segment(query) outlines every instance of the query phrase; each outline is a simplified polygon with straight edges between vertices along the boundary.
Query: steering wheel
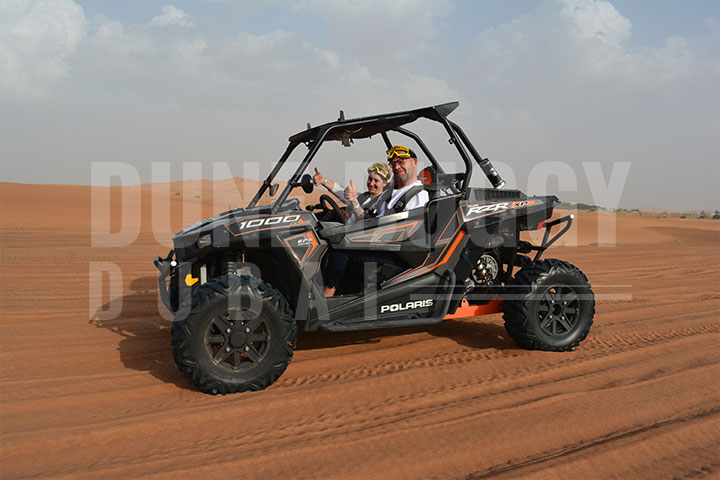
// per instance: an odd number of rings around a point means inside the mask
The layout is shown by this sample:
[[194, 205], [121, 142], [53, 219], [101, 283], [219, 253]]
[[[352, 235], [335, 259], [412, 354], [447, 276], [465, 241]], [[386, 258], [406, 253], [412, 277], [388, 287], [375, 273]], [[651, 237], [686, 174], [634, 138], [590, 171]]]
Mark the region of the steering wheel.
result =
[[347, 218], [343, 211], [332, 197], [328, 195], [322, 194], [319, 199], [321, 208], [326, 214], [331, 212], [337, 217], [339, 222], [346, 224], [347, 222]]

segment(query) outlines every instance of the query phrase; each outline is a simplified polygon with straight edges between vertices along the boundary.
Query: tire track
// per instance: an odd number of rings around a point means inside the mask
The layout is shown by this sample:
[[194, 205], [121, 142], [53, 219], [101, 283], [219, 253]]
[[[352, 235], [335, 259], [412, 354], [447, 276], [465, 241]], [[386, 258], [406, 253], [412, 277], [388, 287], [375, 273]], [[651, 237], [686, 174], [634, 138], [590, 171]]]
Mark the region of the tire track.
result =
[[[467, 363], [479, 360], [491, 360], [509, 357], [503, 349], [487, 352], [465, 349], [438, 356], [431, 355], [396, 361], [332, 372], [285, 379], [280, 379], [273, 388], [281, 389], [348, 380], [359, 380], [390, 375], [401, 372], [421, 368], [432, 368]], [[622, 353], [635, 346], [644, 346], [671, 341], [675, 339], [704, 334], [720, 332], [720, 325], [708, 325], [699, 327], [676, 330], [671, 330], [630, 334], [615, 334], [599, 337], [590, 335], [576, 352], [587, 353], [588, 350], [603, 349], [611, 349], [613, 354]], [[587, 362], [608, 354], [604, 351], [576, 360], [582, 362]], [[565, 363], [563, 360], [546, 364], [550, 367]], [[517, 354], [508, 355], [512, 357], [520, 356], [528, 352], [520, 349]], [[623, 349], [617, 350], [618, 346]]]
[[[315, 431], [325, 431], [329, 427], [317, 428], [350, 415], [364, 416], [371, 412], [381, 412], [378, 418], [382, 418], [382, 412], [390, 407], [422, 398], [457, 392], [465, 389], [509, 381], [518, 381], [538, 375], [537, 365], [533, 364], [512, 372], [504, 372], [470, 381], [455, 383], [445, 383], [435, 389], [418, 391], [375, 403], [365, 403], [361, 406], [334, 414], [325, 414], [311, 417], [309, 421], [305, 418], [284, 426], [284, 428], [305, 428]], [[85, 417], [85, 422], [75, 425], [65, 425], [57, 434], [84, 430], [89, 424], [96, 428], [126, 424], [130, 421], [135, 422], [142, 418], [148, 418], [160, 411], [171, 411], [179, 404], [184, 405], [183, 416], [188, 417], [206, 412], [208, 407], [201, 399], [189, 406], [187, 401], [165, 402], [153, 409], [144, 408], [135, 410], [129, 409], [124, 410], [125, 417], [114, 416], [109, 421], [105, 413]], [[609, 367], [603, 364], [594, 369], [584, 370], [577, 374], [556, 378], [549, 381], [541, 381], [518, 387], [510, 387], [493, 393], [483, 394], [470, 400], [475, 401], [487, 397], [493, 397], [531, 390], [536, 388], [571, 380], [586, 379], [612, 371], [620, 370], [627, 367], [629, 363], [625, 362], [620, 365]], [[604, 351], [598, 351], [589, 356], [570, 362], [564, 360], [543, 364], [543, 368], [559, 373], [567, 369], [575, 369], [580, 365], [589, 364], [591, 368], [598, 358], [613, 359]], [[613, 353], [625, 353], [661, 345], [680, 338], [692, 338], [670, 331], [663, 335], [655, 335], [656, 340], [628, 344], [624, 349]], [[255, 437], [275, 434], [275, 430], [250, 430], [246, 433]], [[714, 329], [710, 327], [694, 329], [694, 336], [702, 334], [709, 330], [720, 330], [720, 326]], [[296, 394], [298, 390], [288, 389], [275, 401], [283, 401], [283, 397]], [[32, 430], [43, 431], [49, 434], [57, 429], [44, 425]], [[375, 372], [378, 377], [411, 369], [401, 369], [394, 372]], [[223, 397], [224, 404], [232, 403], [229, 397]], [[647, 358], [639, 358], [636, 362], [643, 362]], [[464, 361], [444, 364], [468, 363]], [[639, 339], [646, 340], [641, 336], [637, 335]]]
[[[531, 352], [520, 350], [515, 354], [508, 356], [501, 351], [489, 353], [466, 349], [439, 356], [425, 356], [406, 361], [396, 361], [344, 370], [329, 374], [320, 374], [278, 381], [271, 387], [272, 391], [282, 391], [286, 394], [293, 394], [298, 387], [316, 386], [322, 384], [373, 379], [420, 369], [430, 369], [465, 364], [480, 360], [487, 361], [526, 355]], [[590, 364], [601, 358], [629, 352], [699, 335], [716, 333], [720, 332], [720, 324], [699, 327], [665, 331], [628, 334], [615, 334], [599, 337], [590, 337], [576, 353], [583, 353], [583, 357], [570, 359], [568, 355], [543, 363], [543, 367], [555, 369], [559, 367]], [[504, 371], [481, 379], [465, 386], [473, 386], [512, 379], [520, 379], [537, 374], [537, 364], [532, 364], [510, 372]], [[178, 403], [189, 406], [187, 401], [167, 402], [150, 409], [145, 404], [142, 409], [122, 411], [126, 418], [136, 418], [147, 415], [149, 412], [171, 408]], [[186, 413], [206, 407], [200, 397], [195, 403], [196, 407], [186, 408]], [[87, 421], [102, 420], [103, 416], [95, 415], [89, 417], [85, 417]], [[54, 398], [57, 400], [76, 395], [65, 395]], [[99, 396], [104, 392], [98, 391]]]
[[526, 467], [539, 465], [552, 460], [617, 441], [632, 437], [651, 431], [665, 428], [674, 424], [712, 417], [720, 414], [720, 406], [694, 413], [667, 419], [652, 424], [640, 425], [617, 431], [607, 435], [587, 441], [565, 446], [536, 455], [524, 457], [511, 465], [497, 464], [484, 471], [475, 472], [463, 477], [463, 480], [477, 480], [517, 471]]
[[[285, 426], [281, 433], [276, 430], [244, 430], [242, 436], [251, 438], [252, 444], [248, 449], [248, 441], [224, 436], [206, 437], [189, 445], [155, 453], [146, 452], [143, 456], [143, 468], [149, 463], [180, 456], [187, 458], [189, 453], [193, 458], [192, 465], [196, 467], [211, 464], [216, 465], [235, 461], [235, 457], [217, 449], [218, 444], [228, 451], [242, 451], [245, 456], [261, 456], [279, 445], [305, 445], [309, 442], [321, 440], [325, 443], [344, 436], [349, 432], [356, 434], [381, 434], [389, 426], [396, 425], [409, 420], [427, 418], [426, 411], [449, 411], [471, 404], [475, 404], [487, 397], [501, 397], [514, 392], [520, 392], [532, 387], [520, 389], [509, 389], [490, 394], [482, 393], [468, 397], [440, 402], [430, 402], [426, 405], [404, 410], [391, 416], [382, 414], [382, 405], [378, 405], [381, 414], [369, 418], [360, 412], [359, 421], [349, 423], [343, 420], [347, 416], [342, 414], [325, 416], [335, 422], [325, 426], [318, 426], [316, 421], [294, 427], [303, 429], [296, 432]], [[535, 408], [549, 401], [568, 400], [591, 392], [624, 388], [649, 382], [656, 379], [642, 379], [617, 387], [599, 387], [567, 393], [544, 395], [535, 398], [523, 399], [480, 412], [471, 413], [469, 417], [486, 417], [521, 408]], [[513, 467], [518, 468], [555, 458], [585, 448], [601, 444], [603, 439], [609, 440], [644, 429], [653, 425], [635, 425], [635, 426], [594, 439], [528, 457], [526, 461]], [[447, 416], [439, 420], [419, 421], [407, 429], [419, 429], [467, 420], [468, 415]], [[124, 456], [115, 456], [99, 465], [104, 470], [125, 465], [136, 457], [131, 454]], [[712, 415], [720, 412], [720, 407], [702, 410], [697, 414], [687, 414], [688, 418]], [[92, 465], [82, 467], [85, 473], [93, 470]], [[204, 452], [200, 462], [197, 454], [192, 452]], [[482, 472], [494, 475], [502, 472]], [[75, 470], [66, 470], [67, 475]]]
[[[367, 403], [345, 411], [321, 415], [310, 420], [303, 420], [287, 425], [285, 429], [304, 429], [317, 432], [319, 423], [336, 422], [354, 416], [363, 418], [359, 424], [388, 419], [387, 410], [391, 407], [404, 404], [420, 398], [437, 396], [497, 382], [518, 379], [513, 376], [502, 376], [494, 379], [480, 379], [452, 384], [444, 384], [438, 388], [410, 393], [372, 404]], [[418, 416], [427, 409], [447, 410], [453, 407], [480, 402], [492, 398], [501, 398], [510, 394], [513, 395], [569, 381], [585, 380], [628, 368], [636, 363], [646, 362], [648, 358], [641, 358], [632, 363], [625, 363], [611, 367], [600, 365], [593, 371], [582, 370], [578, 373], [540, 381], [518, 387], [514, 385], [492, 392], [485, 391], [462, 399], [439, 402], [431, 402], [430, 406], [407, 410], [397, 415], [410, 418]], [[658, 370], [657, 375], [649, 375], [635, 379], [631, 382], [618, 384], [614, 382], [590, 390], [622, 388], [654, 380], [659, 377], [675, 375], [680, 372], [666, 373]], [[537, 402], [541, 397], [484, 412], [488, 414], [503, 410], [514, 409], [521, 405]], [[716, 364], [718, 359], [710, 359], [683, 370], [687, 371]], [[256, 430], [251, 435], [261, 437], [275, 432], [267, 430]], [[373, 418], [367, 418], [370, 413], [378, 413]], [[575, 368], [576, 364], [567, 365], [567, 369]], [[568, 395], [574, 395], [581, 392], [570, 392]], [[533, 369], [534, 375], [528, 376], [537, 376], [537, 371]], [[326, 430], [333, 426], [331, 425], [320, 430]], [[554, 370], [552, 374], [558, 374], [559, 370]]]
[[[196, 467], [228, 464], [235, 461], [232, 456], [211, 447], [221, 444], [228, 451], [237, 451], [242, 450], [244, 454], [253, 457], [261, 457], [273, 448], [279, 448], [278, 445], [297, 445], [309, 448], [308, 444], [315, 441], [330, 442], [336, 447], [340, 444], [339, 440], [351, 432], [355, 435], [360, 435], [367, 440], [369, 435], [383, 435], [388, 427], [410, 420], [427, 418], [426, 411], [447, 411], [477, 402], [488, 395], [481, 394], [466, 398], [441, 402], [430, 402], [428, 405], [404, 411], [395, 415], [381, 415], [370, 418], [362, 416], [360, 421], [352, 423], [342, 422], [344, 415], [337, 415], [337, 423], [320, 428], [306, 428], [302, 431], [277, 435], [278, 431], [267, 431], [268, 438], [257, 438], [255, 433], [247, 433], [253, 437], [250, 449], [247, 444], [234, 438], [221, 437], [205, 439], [194, 443], [184, 449], [178, 449], [177, 454], [187, 456], [187, 452], [213, 452], [208, 455], [204, 453], [201, 460], [196, 453], [191, 463]], [[468, 420], [469, 418], [486, 417], [521, 408], [534, 408], [549, 401], [567, 401], [579, 395], [610, 389], [624, 388], [652, 381], [645, 379], [618, 387], [602, 387], [569, 393], [545, 395], [535, 398], [522, 400], [481, 412], [457, 416], [445, 416], [438, 420], [421, 421], [402, 429], [424, 429]], [[528, 456], [529, 461], [551, 460], [558, 456], [571, 453], [590, 443], [586, 448], [601, 444], [602, 440], [609, 441], [624, 434], [630, 434], [637, 430], [647, 430], [661, 421], [651, 424], [639, 424], [597, 438], [563, 447], [534, 456]], [[720, 412], [720, 407], [711, 407], [683, 417], [692, 418], [713, 415]], [[166, 454], [158, 453], [146, 457], [161, 460]], [[494, 393], [490, 396], [500, 396], [517, 390], [511, 389], [506, 391]], [[114, 459], [111, 464], [123, 465], [125, 459]], [[663, 422], [674, 422], [682, 420], [673, 418]], [[343, 443], [352, 443], [351, 439]]]
[[[316, 389], [318, 385], [348, 381], [360, 381], [380, 378], [400, 373], [423, 369], [432, 369], [450, 366], [467, 364], [479, 360], [483, 361], [505, 359], [530, 354], [531, 352], [523, 350], [509, 356], [502, 351], [485, 352], [469, 349], [465, 349], [438, 356], [424, 356], [405, 361], [401, 360], [343, 370], [330, 374], [320, 374], [282, 380], [282, 378], [269, 390], [282, 395], [294, 395], [299, 387], [312, 387]], [[593, 363], [599, 359], [664, 344], [681, 339], [720, 332], [720, 325], [707, 325], [702, 327], [629, 334], [614, 334], [588, 338], [576, 352], [583, 354], [582, 358], [570, 358], [567, 354], [552, 357], [559, 359], [543, 363], [543, 368], [555, 369]], [[174, 402], [163, 402], [150, 409], [146, 403], [139, 409], [126, 409], [122, 411], [123, 417], [116, 417], [109, 421], [104, 413], [85, 417], [83, 422], [73, 426], [65, 426], [66, 430], [78, 428], [88, 425], [114, 424], [119, 421], [142, 418], [159, 411], [169, 410], [178, 405], [185, 405], [185, 415], [196, 413], [206, 408], [203, 396], [192, 401], [194, 405], [190, 406], [187, 399], [179, 399]], [[537, 364], [531, 364], [510, 372], [505, 371], [473, 381], [456, 385], [448, 384], [446, 389], [441, 389], [398, 397], [395, 401], [385, 402], [372, 408], [387, 406], [430, 394], [440, 394], [443, 390], [450, 391], [514, 379], [518, 380], [537, 375]], [[76, 395], [65, 395], [55, 398], [56, 400]], [[96, 394], [102, 396], [103, 392], [99, 390]], [[371, 408], [365, 404], [364, 409]], [[230, 402], [226, 396], [225, 401]]]

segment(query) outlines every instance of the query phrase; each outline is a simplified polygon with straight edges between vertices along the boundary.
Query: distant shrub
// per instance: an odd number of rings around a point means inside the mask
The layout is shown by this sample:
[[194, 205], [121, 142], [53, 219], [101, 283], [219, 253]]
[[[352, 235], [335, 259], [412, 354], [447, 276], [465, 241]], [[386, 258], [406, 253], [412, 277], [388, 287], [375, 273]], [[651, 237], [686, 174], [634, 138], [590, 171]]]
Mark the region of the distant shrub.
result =
[[558, 209], [569, 210], [597, 211], [603, 210], [603, 208], [595, 205], [591, 205], [582, 203], [573, 204], [569, 203], [561, 202], [554, 207]]
[[578, 210], [593, 211], [603, 210], [601, 209], [603, 208], [596, 205], [592, 205], [580, 203], [579, 203], [577, 204], [576, 205]]

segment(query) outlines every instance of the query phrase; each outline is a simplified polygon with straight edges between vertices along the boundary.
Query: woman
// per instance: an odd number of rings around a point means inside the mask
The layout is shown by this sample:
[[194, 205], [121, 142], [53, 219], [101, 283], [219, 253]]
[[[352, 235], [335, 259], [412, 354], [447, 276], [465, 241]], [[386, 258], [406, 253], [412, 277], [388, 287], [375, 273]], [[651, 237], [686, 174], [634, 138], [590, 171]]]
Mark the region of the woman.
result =
[[350, 180], [350, 186], [346, 188], [323, 175], [315, 167], [315, 174], [313, 177], [313, 181], [316, 186], [322, 185], [335, 196], [348, 205], [352, 207], [352, 214], [348, 220], [348, 224], [367, 217], [366, 211], [373, 207], [376, 200], [383, 191], [387, 184], [390, 178], [390, 172], [387, 166], [381, 163], [374, 163], [367, 169], [368, 175], [366, 184], [367, 191], [358, 195], [353, 180]]
[[[350, 180], [350, 186], [344, 189], [341, 185], [325, 177], [316, 169], [313, 181], [315, 185], [322, 185], [331, 192], [339, 199], [352, 207], [353, 212], [349, 219], [348, 224], [367, 217], [367, 211], [376, 206], [375, 203], [381, 199], [381, 195], [390, 178], [390, 172], [387, 166], [381, 163], [374, 163], [367, 169], [368, 175], [366, 184], [368, 191], [358, 195], [353, 180]], [[324, 271], [324, 293], [326, 297], [334, 296], [337, 284], [343, 276], [349, 261], [361, 263], [370, 263], [377, 266], [382, 265], [383, 257], [376, 255], [332, 250], [329, 255], [328, 262]]]

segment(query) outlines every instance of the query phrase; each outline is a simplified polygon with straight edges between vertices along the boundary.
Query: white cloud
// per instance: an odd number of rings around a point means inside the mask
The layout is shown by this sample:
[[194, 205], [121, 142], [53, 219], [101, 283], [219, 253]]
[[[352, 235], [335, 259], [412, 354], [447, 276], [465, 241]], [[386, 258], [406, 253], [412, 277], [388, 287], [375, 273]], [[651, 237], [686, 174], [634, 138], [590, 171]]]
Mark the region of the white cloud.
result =
[[[502, 159], [527, 170], [538, 160], [559, 160], [575, 166], [579, 161], [597, 161], [607, 164], [617, 161], [629, 161], [634, 163], [624, 200], [625, 205], [645, 206], [654, 203], [670, 207], [670, 199], [647, 199], [647, 192], [659, 189], [673, 191], [679, 183], [703, 183], [697, 194], [708, 205], [718, 187], [716, 179], [701, 172], [717, 162], [718, 149], [717, 134], [719, 100], [717, 86], [720, 82], [716, 46], [712, 47], [713, 21], [708, 25], [710, 36], [698, 31], [698, 38], [669, 37], [661, 47], [630, 48], [628, 40], [631, 34], [631, 23], [608, 2], [587, 0], [566, 0], [553, 4], [546, 4], [536, 12], [480, 32], [473, 42], [467, 64], [466, 76], [475, 80], [480, 88], [464, 91], [479, 114], [472, 120], [487, 128], [488, 147], [500, 154]], [[588, 191], [581, 189], [572, 200], [589, 202]], [[682, 158], [683, 169], [669, 168]], [[699, 201], [698, 197], [685, 202], [686, 206]]]
[[708, 75], [718, 75], [717, 62], [712, 51], [696, 40], [676, 36], [667, 38], [664, 45], [658, 48], [629, 49], [627, 45], [631, 24], [609, 2], [588, 0], [563, 0], [558, 8], [542, 8], [534, 15], [525, 15], [511, 22], [487, 29], [479, 34], [473, 41], [467, 63], [471, 72], [476, 75], [479, 82], [486, 86], [497, 86], [510, 81], [515, 89], [518, 82], [541, 86], [569, 93], [592, 82], [604, 82], [602, 90], [617, 88], [629, 91], [665, 86], [670, 82], [681, 80], [702, 73]]
[[182, 39], [176, 41], [170, 48], [172, 58], [176, 65], [186, 74], [198, 75], [206, 64], [206, 58], [204, 54], [207, 47], [208, 43], [204, 38], [196, 38], [190, 41]]
[[45, 94], [49, 85], [67, 75], [69, 70], [67, 60], [75, 51], [79, 43], [86, 35], [87, 25], [82, 8], [70, 0], [43, 0], [31, 1], [13, 1], [0, 3], [0, 82], [0, 95], [36, 96]]
[[298, 2], [293, 0], [288, 2], [289, 7], [298, 11], [311, 13], [325, 19], [328, 24], [332, 48], [343, 58], [356, 61], [372, 70], [376, 75], [394, 68], [409, 58], [425, 50], [428, 46], [428, 42], [438, 34], [436, 20], [449, 14], [453, 8], [453, 0], [368, 0], [364, 1], [344, 0], [304, 0]]
[[569, 20], [574, 28], [574, 32], [579, 38], [588, 39], [596, 39], [609, 47], [620, 48], [630, 36], [631, 22], [617, 11], [611, 3], [605, 1], [585, 0], [559, 0], [563, 6], [562, 11], [563, 16]]
[[267, 34], [258, 35], [242, 32], [238, 34], [236, 44], [243, 53], [252, 55], [269, 53], [267, 51], [276, 51], [280, 48], [296, 44], [297, 35], [291, 32], [287, 32], [280, 30], [276, 30]]
[[[20, 122], [1, 133], [10, 153], [40, 164], [47, 158], [60, 159], [65, 168], [50, 174], [52, 167], [36, 170], [51, 175], [34, 181], [84, 181], [82, 162], [98, 159], [127, 162], [135, 166], [146, 182], [149, 165], [158, 158], [171, 159], [176, 166], [183, 161], [216, 160], [237, 163], [238, 153], [250, 161], [262, 161], [262, 173], [276, 151], [281, 152], [287, 136], [303, 129], [307, 121], [317, 124], [334, 119], [341, 108], [351, 117], [442, 102], [459, 97], [443, 80], [410, 72], [398, 64], [391, 70], [373, 69], [341, 51], [317, 44], [301, 33], [281, 29], [259, 34], [243, 32], [224, 37], [199, 35], [185, 28], [156, 28], [151, 22], [127, 24], [97, 14], [88, 24], [88, 37], [78, 46], [72, 60], [73, 82], [57, 86], [53, 96], [35, 110], [21, 103], [8, 104], [6, 112], [24, 111], [28, 122]], [[29, 145], [23, 128], [43, 133], [48, 141]], [[82, 138], [88, 141], [66, 143], [61, 138]], [[335, 175], [344, 176], [344, 171], [336, 170]], [[50, 146], [63, 144], [59, 150]]]
[[[2, 105], [4, 117], [18, 119], [0, 129], [4, 151], [39, 167], [23, 169], [48, 175], [32, 179], [19, 170], [10, 180], [41, 181], [84, 181], [77, 174], [85, 162], [101, 159], [133, 163], [146, 181], [150, 162], [167, 158], [176, 163], [211, 159], [239, 164], [238, 158], [262, 162], [261, 171], [283, 148], [283, 140], [310, 122], [314, 125], [336, 118], [341, 107], [348, 118], [459, 100], [463, 107], [453, 114], [484, 155], [513, 166], [521, 187], [526, 173], [539, 161], [645, 161], [654, 178], [629, 179], [635, 199], [623, 199], [634, 206], [656, 184], [670, 191], [679, 174], [656, 169], [654, 162], [668, 165], [677, 158], [685, 158], [700, 191], [714, 191], [706, 173], [692, 163], [709, 165], [720, 153], [716, 139], [719, 123], [717, 86], [720, 76], [720, 29], [713, 19], [697, 38], [672, 37], [656, 48], [630, 48], [631, 24], [609, 2], [584, 0], [544, 3], [534, 12], [478, 32], [465, 51], [451, 45], [457, 33], [438, 25], [453, 8], [451, 1], [428, 2], [404, 0], [399, 2], [310, 0], [284, 3], [301, 18], [297, 26], [283, 17], [268, 32], [217, 32], [194, 28], [157, 28], [163, 26], [189, 27], [193, 20], [181, 10], [168, 4], [159, 14], [126, 24], [99, 14], [87, 23], [80, 8], [69, 0], [1, 3], [0, 12], [0, 92], [26, 95], [53, 92], [34, 103], [15, 98]], [[320, 31], [305, 34], [301, 29], [323, 21]], [[33, 142], [38, 133], [49, 141]], [[66, 142], [65, 138], [83, 138], [82, 142]], [[438, 141], [449, 149], [444, 135]], [[58, 161], [48, 167], [47, 157]]]
[[154, 17], [151, 22], [152, 25], [163, 26], [167, 26], [174, 25], [186, 28], [190, 28], [194, 25], [187, 13], [180, 9], [172, 5], [167, 5], [162, 8], [160, 15]]
[[96, 15], [89, 23], [89, 34], [87, 40], [88, 48], [92, 49], [99, 56], [126, 56], [138, 54], [150, 54], [156, 51], [156, 45], [151, 35], [141, 26], [132, 26], [127, 29], [122, 22], [110, 20], [105, 15]]
[[123, 34], [124, 30], [124, 25], [118, 21], [112, 21], [107, 17], [103, 15], [97, 15], [91, 22], [91, 26], [95, 28], [95, 32], [94, 34], [98, 39], [105, 40]]

